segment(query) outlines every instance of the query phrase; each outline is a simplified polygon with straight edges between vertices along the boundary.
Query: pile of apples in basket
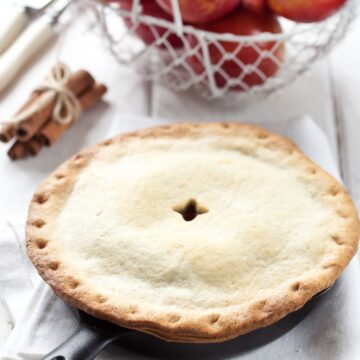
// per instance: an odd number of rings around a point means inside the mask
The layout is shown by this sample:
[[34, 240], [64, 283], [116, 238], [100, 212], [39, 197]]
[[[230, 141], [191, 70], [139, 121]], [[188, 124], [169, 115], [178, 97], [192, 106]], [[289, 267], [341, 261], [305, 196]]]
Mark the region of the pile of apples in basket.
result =
[[[284, 34], [284, 21], [290, 23], [313, 23], [322, 22], [336, 13], [350, 0], [188, 0], [103, 0], [103, 3], [109, 4], [133, 15], [135, 6], [139, 8], [141, 16], [167, 21], [173, 24], [173, 28], [162, 25], [155, 25], [150, 22], [137, 20], [135, 16], [124, 16], [126, 26], [147, 46], [156, 46], [163, 50], [179, 50], [176, 61], [178, 65], [190, 75], [187, 82], [183, 78], [177, 85], [181, 84], [183, 90], [189, 88], [197, 77], [199, 83], [206, 83], [214, 97], [229, 90], [245, 92], [254, 87], [258, 87], [276, 74], [283, 65], [286, 53], [286, 38], [275, 38]], [[181, 60], [180, 49], [184, 49], [185, 57]], [[176, 25], [180, 23], [183, 31], [178, 31]], [[160, 37], [166, 38], [166, 42], [159, 41]], [[218, 38], [208, 36], [214, 33]], [[163, 74], [167, 65], [165, 59]], [[314, 38], [322, 35], [314, 34]]]

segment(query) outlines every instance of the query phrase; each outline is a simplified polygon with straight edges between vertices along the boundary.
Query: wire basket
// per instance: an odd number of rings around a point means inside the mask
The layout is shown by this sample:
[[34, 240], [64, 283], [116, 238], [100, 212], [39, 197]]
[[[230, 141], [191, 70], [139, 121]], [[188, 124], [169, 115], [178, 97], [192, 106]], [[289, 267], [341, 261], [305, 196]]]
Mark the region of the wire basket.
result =
[[[345, 34], [351, 21], [355, 17], [357, 0], [348, 0], [345, 6], [333, 16], [321, 22], [309, 24], [300, 24], [279, 17], [282, 33], [263, 33], [253, 36], [243, 36], [203, 31], [182, 23], [180, 16], [174, 16], [174, 22], [143, 14], [139, 0], [134, 0], [132, 8], [128, 10], [121, 9], [116, 3], [112, 4], [94, 0], [89, 0], [90, 7], [96, 27], [110, 52], [120, 64], [132, 64], [145, 80], [159, 81], [166, 86], [177, 91], [185, 91], [193, 88], [202, 96], [208, 99], [221, 98], [228, 94], [235, 95], [238, 100], [257, 94], [267, 95], [291, 82], [317, 59], [323, 57]], [[245, 54], [248, 61], [242, 61], [240, 54]], [[141, 40], [139, 32], [146, 33]], [[226, 68], [230, 64], [232, 69]]]

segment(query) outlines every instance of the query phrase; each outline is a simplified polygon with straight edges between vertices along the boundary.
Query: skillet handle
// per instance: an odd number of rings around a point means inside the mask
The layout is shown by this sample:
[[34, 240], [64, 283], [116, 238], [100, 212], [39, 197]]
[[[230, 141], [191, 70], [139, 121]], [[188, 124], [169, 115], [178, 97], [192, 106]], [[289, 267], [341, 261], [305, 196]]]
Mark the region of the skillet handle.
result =
[[104, 347], [118, 339], [126, 335], [130, 332], [128, 329], [122, 329], [113, 334], [109, 335], [91, 328], [82, 323], [81, 322], [73, 334], [70, 335], [68, 339], [44, 357], [42, 360], [93, 360]]

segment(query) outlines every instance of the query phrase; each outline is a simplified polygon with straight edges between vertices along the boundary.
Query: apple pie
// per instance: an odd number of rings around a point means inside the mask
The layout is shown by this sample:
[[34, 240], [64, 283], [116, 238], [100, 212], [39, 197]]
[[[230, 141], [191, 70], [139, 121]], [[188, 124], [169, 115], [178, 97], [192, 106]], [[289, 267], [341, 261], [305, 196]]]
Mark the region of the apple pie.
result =
[[273, 323], [301, 307], [315, 295], [333, 284], [356, 252], [359, 236], [359, 222], [356, 210], [348, 194], [335, 179], [304, 156], [300, 150], [287, 139], [257, 127], [232, 123], [186, 123], [147, 129], [119, 136], [82, 151], [63, 164], [40, 185], [31, 202], [26, 230], [28, 253], [39, 273], [58, 295], [71, 304], [95, 316], [126, 327], [146, 332], [170, 341], [189, 342], [220, 342]]

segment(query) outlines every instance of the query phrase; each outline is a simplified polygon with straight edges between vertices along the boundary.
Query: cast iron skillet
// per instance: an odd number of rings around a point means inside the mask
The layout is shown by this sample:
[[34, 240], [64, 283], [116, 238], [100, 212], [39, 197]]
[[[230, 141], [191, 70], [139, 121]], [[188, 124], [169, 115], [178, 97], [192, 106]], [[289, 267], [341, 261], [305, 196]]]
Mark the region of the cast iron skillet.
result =
[[[134, 346], [138, 350], [139, 340], [146, 351], [146, 347], [151, 347], [150, 343], [156, 341], [161, 348], [166, 352], [170, 351], [174, 353], [184, 352], [188, 354], [198, 346], [202, 348], [196, 350], [196, 358], [200, 359], [203, 351], [204, 358], [209, 359], [209, 355], [216, 355], [213, 350], [216, 348], [220, 350], [219, 354], [231, 352], [241, 353], [266, 344], [274, 340], [289, 331], [302, 321], [305, 317], [314, 307], [329, 289], [326, 289], [312, 298], [304, 307], [295, 312], [288, 315], [284, 318], [272, 325], [241, 336], [234, 340], [226, 342], [222, 344], [213, 344], [205, 345], [207, 349], [203, 345], [171, 343], [166, 343], [156, 339], [154, 337], [132, 330], [120, 327], [112, 323], [95, 318], [79, 310], [79, 324], [74, 333], [70, 335], [68, 339], [41, 360], [93, 360], [101, 350], [109, 344], [123, 340], [120, 345], [131, 350]], [[121, 339], [127, 335], [130, 335], [127, 339]], [[226, 350], [223, 346], [227, 346]], [[211, 356], [211, 358], [218, 358]]]

